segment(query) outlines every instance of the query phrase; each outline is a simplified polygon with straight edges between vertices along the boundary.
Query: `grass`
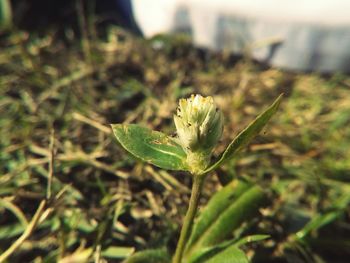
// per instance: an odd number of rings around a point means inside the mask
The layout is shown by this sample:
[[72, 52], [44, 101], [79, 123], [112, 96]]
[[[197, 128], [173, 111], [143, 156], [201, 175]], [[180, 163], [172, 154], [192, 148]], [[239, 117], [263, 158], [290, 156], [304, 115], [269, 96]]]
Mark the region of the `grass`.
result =
[[189, 196], [190, 178], [181, 173], [169, 173], [135, 160], [118, 146], [111, 133], [109, 123], [138, 123], [170, 134], [175, 131], [172, 119], [178, 98], [194, 93], [212, 95], [224, 113], [226, 126], [219, 151], [281, 92], [286, 94], [278, 113], [254, 142], [236, 158], [212, 175], [204, 191], [203, 204], [228, 178], [246, 178], [272, 190], [269, 205], [248, 225], [241, 228], [244, 233], [269, 234], [271, 238], [244, 248], [254, 262], [342, 262], [350, 256], [350, 185], [350, 77], [338, 74], [325, 76], [312, 73], [293, 73], [259, 65], [247, 58], [237, 58], [225, 53], [216, 54], [196, 49], [185, 39], [180, 37], [159, 37], [148, 41], [133, 37], [118, 27], [110, 27], [106, 37], [89, 42], [89, 57], [76, 38], [57, 38], [53, 33], [40, 38], [21, 31], [1, 37], [0, 72], [0, 174], [0, 252], [19, 242], [9, 256], [8, 262], [83, 262], [88, 260], [98, 262], [119, 262], [128, 255], [141, 249], [163, 247], [174, 250]]

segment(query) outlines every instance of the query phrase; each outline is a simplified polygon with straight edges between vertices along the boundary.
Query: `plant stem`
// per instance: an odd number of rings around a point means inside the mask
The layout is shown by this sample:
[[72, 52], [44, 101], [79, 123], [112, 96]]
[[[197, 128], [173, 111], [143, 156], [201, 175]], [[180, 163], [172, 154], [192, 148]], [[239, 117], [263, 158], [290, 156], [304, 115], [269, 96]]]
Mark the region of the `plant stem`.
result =
[[172, 263], [181, 263], [181, 261], [186, 243], [187, 241], [193, 225], [193, 223], [198, 207], [199, 200], [201, 193], [203, 182], [204, 176], [202, 175], [194, 175], [193, 177], [193, 181], [191, 195], [189, 205], [184, 221], [181, 231], [180, 236]]

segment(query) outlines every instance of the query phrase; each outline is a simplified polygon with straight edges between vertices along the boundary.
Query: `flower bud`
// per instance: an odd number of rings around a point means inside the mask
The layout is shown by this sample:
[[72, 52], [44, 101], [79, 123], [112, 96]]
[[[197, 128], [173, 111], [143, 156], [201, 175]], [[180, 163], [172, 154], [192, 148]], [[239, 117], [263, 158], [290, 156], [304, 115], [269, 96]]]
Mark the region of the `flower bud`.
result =
[[199, 163], [195, 166], [202, 166], [195, 169], [198, 173], [198, 169], [203, 170], [208, 166], [213, 148], [215, 147], [222, 134], [223, 128], [223, 118], [221, 113], [216, 106], [212, 97], [211, 96], [203, 97], [200, 95], [191, 95], [191, 97], [187, 99], [180, 99], [176, 115], [174, 115], [174, 120], [177, 131], [179, 142], [186, 152], [188, 156], [187, 160], [189, 167], [193, 166], [193, 163]]

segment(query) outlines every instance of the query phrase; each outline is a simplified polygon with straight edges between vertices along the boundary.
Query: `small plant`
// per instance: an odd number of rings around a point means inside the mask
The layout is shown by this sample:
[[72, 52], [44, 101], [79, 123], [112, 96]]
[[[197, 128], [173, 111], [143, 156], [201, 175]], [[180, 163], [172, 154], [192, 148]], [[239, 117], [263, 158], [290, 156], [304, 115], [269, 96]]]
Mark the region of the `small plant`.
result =
[[[142, 160], [164, 169], [188, 171], [193, 177], [192, 191], [188, 209], [184, 220], [176, 250], [172, 259], [172, 263], [191, 262], [247, 262], [246, 255], [237, 247], [247, 242], [264, 239], [265, 235], [256, 235], [246, 239], [223, 241], [264, 202], [264, 193], [261, 188], [241, 181], [234, 181], [230, 183], [212, 197], [194, 225], [194, 220], [197, 213], [199, 200], [204, 181], [207, 175], [233, 156], [261, 131], [264, 126], [277, 110], [281, 100], [281, 94], [269, 108], [260, 115], [230, 143], [226, 149], [216, 161], [211, 163], [212, 153], [222, 134], [223, 128], [223, 117], [221, 112], [216, 106], [212, 97], [203, 97], [199, 95], [193, 95], [187, 99], [180, 99], [177, 113], [173, 116], [177, 132], [177, 137], [173, 138], [157, 131], [153, 131], [135, 124], [112, 124], [113, 131], [120, 144], [130, 153]], [[151, 250], [137, 253], [126, 262], [170, 262], [169, 256], [165, 251]]]

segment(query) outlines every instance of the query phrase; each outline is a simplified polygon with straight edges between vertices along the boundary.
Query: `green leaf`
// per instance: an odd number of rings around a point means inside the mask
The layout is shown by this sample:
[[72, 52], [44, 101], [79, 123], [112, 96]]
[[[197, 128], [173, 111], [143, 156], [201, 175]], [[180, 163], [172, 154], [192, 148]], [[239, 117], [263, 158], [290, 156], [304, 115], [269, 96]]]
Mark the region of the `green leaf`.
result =
[[122, 263], [170, 263], [170, 257], [166, 250], [162, 249], [148, 249], [150, 250], [146, 250], [138, 252], [134, 254], [129, 258]]
[[[220, 243], [219, 245], [213, 246], [208, 247], [197, 250], [188, 258], [186, 258], [186, 262], [189, 263], [198, 263], [205, 262], [210, 258], [211, 258], [230, 245], [232, 245], [232, 239], [231, 241], [225, 242]], [[230, 242], [230, 244], [227, 243]]]
[[251, 235], [242, 238], [238, 240], [233, 239], [222, 242], [220, 244], [209, 247], [208, 247], [195, 251], [188, 260], [188, 263], [196, 263], [207, 262], [208, 259], [219, 253], [225, 249], [231, 246], [239, 247], [242, 245], [252, 242], [263, 240], [270, 237], [268, 236], [270, 235]]
[[209, 227], [216, 221], [219, 216], [247, 190], [251, 185], [246, 182], [239, 180], [234, 180], [224, 187], [219, 191], [213, 195], [208, 203], [204, 209], [199, 215], [195, 224], [189, 240], [187, 243], [187, 248], [191, 247], [193, 243], [197, 241]]
[[192, 255], [190, 259], [189, 257], [188, 263], [198, 263], [205, 262], [210, 258], [217, 254], [221, 251], [231, 246], [240, 247], [241, 245], [266, 239], [270, 237], [269, 235], [251, 235], [242, 238], [238, 240], [233, 239], [226, 241], [220, 243], [220, 244], [209, 247], [204, 248], [198, 251], [195, 251]]
[[231, 246], [226, 249], [219, 253], [218, 252], [215, 256], [204, 262], [209, 263], [249, 263], [249, 261], [243, 251], [238, 248], [239, 247], [233, 246]]
[[213, 196], [195, 224], [194, 228], [185, 251], [185, 258], [190, 258], [197, 251], [215, 245], [229, 237], [243, 222], [252, 218], [257, 213], [259, 208], [266, 203], [267, 197], [261, 187], [252, 185], [242, 182], [233, 181]]
[[144, 161], [164, 169], [175, 170], [187, 170], [186, 159], [186, 154], [180, 145], [176, 143], [176, 141], [170, 137], [160, 132], [150, 130], [150, 129], [134, 124], [111, 124], [115, 136], [122, 146], [129, 152], [138, 158]]
[[216, 168], [224, 162], [233, 157], [235, 153], [236, 153], [249, 143], [262, 129], [265, 125], [276, 112], [278, 108], [282, 98], [283, 94], [281, 94], [270, 107], [261, 114], [231, 142], [218, 161], [214, 164], [204, 171], [204, 173], [208, 173]]
[[230, 246], [231, 246], [235, 243], [234, 240], [229, 240], [222, 242], [217, 245], [205, 247], [206, 248], [197, 249], [199, 250], [194, 251], [188, 259], [186, 259], [186, 262], [191, 263], [197, 263], [206, 262], [206, 260], [207, 260]]

